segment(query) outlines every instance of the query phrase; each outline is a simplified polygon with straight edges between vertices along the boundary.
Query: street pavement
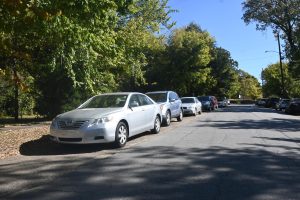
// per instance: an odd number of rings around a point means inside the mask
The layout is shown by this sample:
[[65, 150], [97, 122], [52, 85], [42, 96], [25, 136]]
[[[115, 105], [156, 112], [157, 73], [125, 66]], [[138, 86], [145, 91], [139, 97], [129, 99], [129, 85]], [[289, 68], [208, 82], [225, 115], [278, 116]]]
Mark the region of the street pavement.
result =
[[164, 127], [159, 134], [155, 135], [145, 133], [130, 140], [124, 149], [114, 149], [109, 145], [64, 146], [55, 144], [51, 147], [35, 148], [39, 141], [29, 142], [23, 145], [27, 147], [32, 146], [33, 151], [19, 151], [24, 155], [0, 161], [0, 199], [59, 199], [120, 199], [124, 200], [147, 199], [175, 199], [232, 200], [236, 199], [251, 200], [300, 200], [300, 116], [293, 116], [263, 108], [258, 108], [252, 105], [232, 106], [213, 112], [184, 118], [182, 122], [173, 121], [170, 127]]

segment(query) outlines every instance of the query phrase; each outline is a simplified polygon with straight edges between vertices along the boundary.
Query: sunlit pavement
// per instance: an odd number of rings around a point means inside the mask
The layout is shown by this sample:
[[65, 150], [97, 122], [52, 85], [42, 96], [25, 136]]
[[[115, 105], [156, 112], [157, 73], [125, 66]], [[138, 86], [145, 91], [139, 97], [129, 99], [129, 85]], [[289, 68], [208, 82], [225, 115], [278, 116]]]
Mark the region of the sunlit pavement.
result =
[[206, 113], [196, 117], [186, 117], [183, 122], [173, 122], [170, 127], [164, 127], [158, 135], [145, 134], [130, 140], [125, 149], [112, 149], [111, 145], [95, 146], [66, 146], [56, 145], [50, 148], [50, 153], [40, 148], [34, 148], [35, 143], [23, 144], [28, 146], [32, 145], [33, 151], [23, 152], [23, 156], [8, 159], [0, 161], [0, 199], [131, 199], [227, 199], [300, 199], [300, 116], [293, 116], [263, 108], [258, 108], [252, 105], [232, 106], [214, 112]]

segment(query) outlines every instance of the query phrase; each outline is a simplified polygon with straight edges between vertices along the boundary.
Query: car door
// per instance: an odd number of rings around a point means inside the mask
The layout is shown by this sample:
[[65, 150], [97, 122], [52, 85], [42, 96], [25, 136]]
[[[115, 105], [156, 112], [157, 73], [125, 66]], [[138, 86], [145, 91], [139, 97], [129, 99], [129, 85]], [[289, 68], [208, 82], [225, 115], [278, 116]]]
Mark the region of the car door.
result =
[[197, 108], [198, 111], [202, 110], [201, 102], [196, 98], [195, 99], [195, 100]]
[[173, 92], [169, 92], [169, 98], [170, 106], [171, 114], [172, 116], [170, 117], [176, 117], [178, 114], [178, 112], [176, 108], [177, 108], [176, 103], [176, 98]]
[[128, 109], [127, 120], [129, 124], [129, 128], [130, 130], [129, 132], [130, 136], [140, 133], [143, 129], [144, 117], [143, 107], [142, 109], [141, 103], [138, 97], [138, 94], [132, 94], [129, 100]]
[[154, 122], [155, 110], [153, 102], [146, 96], [142, 94], [139, 94], [138, 96], [141, 103], [142, 113], [143, 111], [143, 116], [141, 120], [142, 120], [143, 128], [145, 131], [148, 130], [150, 129], [148, 128], [152, 128]]
[[181, 108], [181, 104], [182, 104], [180, 99], [178, 95], [176, 94], [178, 93], [172, 92], [172, 98], [175, 99], [173, 106], [174, 108], [174, 115], [177, 116], [180, 114]]

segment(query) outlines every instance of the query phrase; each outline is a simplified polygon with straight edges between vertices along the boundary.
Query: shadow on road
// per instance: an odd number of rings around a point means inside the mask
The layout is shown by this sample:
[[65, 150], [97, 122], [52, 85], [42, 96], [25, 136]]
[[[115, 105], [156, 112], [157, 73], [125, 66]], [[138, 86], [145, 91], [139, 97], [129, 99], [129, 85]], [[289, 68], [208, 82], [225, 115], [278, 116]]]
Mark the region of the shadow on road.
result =
[[282, 111], [276, 111], [276, 110], [271, 108], [259, 107], [253, 104], [249, 104], [247, 105], [231, 105], [227, 107], [223, 108], [220, 108], [216, 111], [219, 112], [238, 112], [249, 113], [253, 112], [264, 113], [276, 113], [284, 115], [289, 115]]
[[[14, 185], [14, 191], [21, 191], [16, 193], [4, 187], [0, 187], [0, 197], [9, 197], [9, 199], [99, 199], [218, 199], [228, 199], [232, 200], [239, 199], [247, 200], [258, 199], [300, 199], [300, 177], [299, 154], [292, 152], [280, 154], [254, 148], [232, 149], [221, 147], [212, 147], [207, 149], [193, 148], [184, 149], [173, 147], [154, 146], [145, 148], [131, 148], [114, 155], [108, 159], [100, 159], [96, 157], [75, 157], [68, 159], [49, 160], [42, 158], [33, 161], [17, 162], [0, 166], [1, 179], [0, 185], [7, 184], [18, 180], [20, 184]], [[23, 190], [22, 181], [30, 181], [30, 190]], [[28, 173], [18, 173], [24, 170]], [[36, 173], [30, 173], [31, 169]]]
[[208, 124], [204, 122], [196, 126], [203, 127], [213, 127], [221, 129], [256, 129], [273, 130], [283, 132], [299, 132], [300, 130], [300, 119], [290, 119], [276, 118], [272, 118], [274, 119], [269, 119], [245, 120], [236, 121], [216, 120], [210, 120]]
[[40, 138], [36, 140], [31, 141], [24, 143], [20, 146], [19, 150], [22, 155], [32, 156], [43, 155], [62, 155], [73, 154], [90, 153], [99, 151], [111, 148], [113, 148], [114, 147], [110, 144], [97, 144], [81, 145], [63, 144], [59, 144], [51, 141], [49, 135], [45, 135]]
[[[29, 141], [25, 143], [24, 143], [20, 146], [19, 151], [21, 155], [31, 156], [50, 155], [62, 155], [77, 154], [90, 153], [97, 152], [110, 149], [115, 149], [115, 147], [112, 143], [94, 144], [59, 144], [54, 142], [50, 140], [50, 136], [49, 135], [45, 135], [40, 138], [36, 140]], [[144, 133], [131, 137], [128, 142], [133, 141], [136, 139], [140, 138], [152, 133], [148, 132], [144, 132]]]

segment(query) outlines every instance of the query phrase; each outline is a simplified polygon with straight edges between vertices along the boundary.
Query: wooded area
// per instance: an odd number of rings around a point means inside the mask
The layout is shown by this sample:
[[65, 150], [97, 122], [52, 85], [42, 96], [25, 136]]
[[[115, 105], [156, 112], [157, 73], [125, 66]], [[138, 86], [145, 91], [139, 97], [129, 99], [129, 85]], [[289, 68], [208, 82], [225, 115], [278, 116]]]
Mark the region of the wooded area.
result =
[[[230, 52], [216, 45], [216, 39], [199, 25], [192, 23], [184, 27], [172, 30], [169, 34], [161, 34], [172, 27], [174, 23], [170, 17], [170, 13], [177, 12], [167, 6], [168, 0], [70, 0], [0, 0], [0, 93], [0, 116], [14, 116], [17, 120], [21, 115], [33, 114], [50, 118], [62, 112], [75, 108], [92, 95], [108, 92], [123, 91], [134, 91], [145, 92], [155, 90], [175, 90], [182, 96], [212, 94], [219, 97], [236, 98], [240, 95], [246, 98], [255, 99], [261, 96], [261, 87], [257, 79], [246, 72], [240, 70], [236, 61], [231, 58]], [[300, 74], [299, 59], [299, 9], [294, 4], [299, 5], [299, 0], [288, 1], [284, 5], [272, 0], [275, 11], [266, 14], [264, 18], [258, 17], [263, 14], [254, 6], [263, 6], [261, 2], [257, 0], [244, 2], [244, 19], [246, 23], [257, 22], [261, 29], [270, 26], [277, 30], [282, 28], [281, 37], [286, 41], [285, 51], [289, 61], [286, 65], [289, 74], [293, 74], [290, 79], [295, 85]], [[284, 6], [290, 9], [295, 8], [288, 19], [293, 19], [292, 28], [285, 31], [284, 27], [272, 21], [268, 22], [278, 11], [277, 6]], [[299, 91], [294, 90], [290, 95], [299, 95]], [[275, 91], [268, 95], [278, 95]], [[265, 82], [268, 76], [264, 73]], [[281, 10], [286, 14], [286, 9]]]

